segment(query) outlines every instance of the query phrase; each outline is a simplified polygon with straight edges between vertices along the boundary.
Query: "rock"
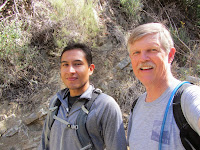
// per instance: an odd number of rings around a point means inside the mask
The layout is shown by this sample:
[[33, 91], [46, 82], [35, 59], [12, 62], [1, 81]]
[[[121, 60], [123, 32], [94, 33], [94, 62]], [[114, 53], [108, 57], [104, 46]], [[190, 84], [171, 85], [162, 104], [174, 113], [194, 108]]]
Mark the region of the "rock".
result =
[[31, 144], [29, 143], [23, 147], [23, 150], [30, 150], [31, 148], [31, 150], [35, 149], [36, 150], [36, 149], [38, 145], [37, 143], [33, 143]]
[[19, 121], [13, 120], [12, 123], [14, 126], [9, 128], [7, 128], [7, 130], [3, 135], [3, 137], [9, 137], [14, 135], [18, 132], [20, 127], [22, 124], [22, 120], [17, 120]]
[[119, 64], [118, 62], [118, 65], [116, 67], [116, 69], [121, 69], [121, 70], [128, 66], [130, 63], [131, 62], [129, 57], [124, 58]]
[[200, 78], [191, 76], [186, 76], [186, 81], [188, 81], [192, 83], [199, 84], [200, 84]]
[[16, 116], [14, 115], [16, 114], [13, 114], [7, 117], [5, 115], [5, 119], [2, 121], [0, 121], [0, 133], [1, 135], [5, 133], [8, 129], [12, 128], [12, 126], [14, 126], [16, 124], [17, 120]]
[[7, 130], [7, 127], [3, 124], [6, 124], [4, 122], [6, 121], [1, 121], [0, 124], [0, 135], [4, 134]]
[[43, 108], [41, 109], [40, 110], [38, 113], [39, 118], [41, 118], [46, 115], [47, 115], [47, 110], [46, 112]]
[[38, 119], [37, 114], [35, 113], [33, 113], [27, 117], [23, 122], [27, 125], [33, 122], [37, 119]]
[[26, 125], [30, 124], [36, 120], [41, 118], [47, 114], [47, 110], [46, 112], [43, 108], [41, 109], [40, 110], [40, 111], [36, 113], [33, 113], [23, 120], [23, 121]]
[[4, 114], [2, 115], [1, 113], [0, 117], [0, 121], [2, 121], [6, 119], [8, 117]]
[[17, 125], [12, 128], [8, 129], [4, 135], [2, 136], [4, 137], [8, 137], [12, 136], [18, 132], [19, 128]]

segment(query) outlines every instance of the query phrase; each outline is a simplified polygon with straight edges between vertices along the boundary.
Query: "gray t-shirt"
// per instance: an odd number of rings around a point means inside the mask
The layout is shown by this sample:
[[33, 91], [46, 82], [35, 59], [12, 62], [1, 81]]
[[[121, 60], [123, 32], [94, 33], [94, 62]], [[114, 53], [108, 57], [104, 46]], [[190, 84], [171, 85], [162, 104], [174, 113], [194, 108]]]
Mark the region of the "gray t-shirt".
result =
[[[164, 114], [165, 112], [166, 106], [174, 88], [177, 86], [180, 81], [178, 81], [170, 86], [159, 98], [152, 102], [145, 102], [146, 94], [141, 95], [134, 109], [132, 114], [130, 115], [129, 124], [128, 134], [131, 134], [128, 138], [128, 143], [131, 150], [154, 150], [158, 149], [159, 145], [159, 140], [160, 132]], [[183, 93], [181, 99], [181, 103], [182, 109], [186, 119], [195, 131], [200, 135], [200, 130], [198, 126], [198, 121], [200, 117], [200, 87], [196, 86], [189, 86]], [[176, 124], [175, 120], [173, 116], [173, 110], [172, 106], [170, 106], [166, 120], [165, 126], [163, 134], [162, 146], [162, 150], [185, 150], [181, 142], [179, 135], [179, 130]]]

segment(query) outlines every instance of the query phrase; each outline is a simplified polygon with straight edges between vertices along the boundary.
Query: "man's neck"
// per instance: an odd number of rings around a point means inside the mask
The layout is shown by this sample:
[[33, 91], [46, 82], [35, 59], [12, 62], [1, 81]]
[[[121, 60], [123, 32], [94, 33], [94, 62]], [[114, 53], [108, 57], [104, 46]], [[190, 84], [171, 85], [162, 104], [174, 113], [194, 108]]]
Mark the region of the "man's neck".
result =
[[85, 85], [77, 89], [69, 89], [70, 93], [70, 96], [73, 97], [81, 95], [89, 88], [89, 83], [86, 83]]
[[147, 102], [152, 102], [160, 97], [166, 90], [171, 84], [173, 84], [176, 79], [175, 79], [172, 75], [169, 79], [160, 81], [156, 83], [152, 83], [151, 85], [146, 86], [145, 85], [147, 94], [146, 101]]

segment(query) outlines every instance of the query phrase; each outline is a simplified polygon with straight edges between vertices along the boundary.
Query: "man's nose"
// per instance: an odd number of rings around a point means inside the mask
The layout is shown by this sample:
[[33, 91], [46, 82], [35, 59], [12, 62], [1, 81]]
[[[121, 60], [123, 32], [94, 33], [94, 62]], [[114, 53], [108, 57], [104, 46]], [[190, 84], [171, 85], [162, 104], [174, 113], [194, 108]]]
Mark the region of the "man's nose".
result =
[[141, 52], [141, 56], [140, 57], [141, 61], [145, 61], [150, 59], [149, 58], [148, 53], [144, 52]]
[[69, 65], [69, 71], [70, 73], [74, 73], [75, 72], [75, 68], [71, 65], [70, 67]]

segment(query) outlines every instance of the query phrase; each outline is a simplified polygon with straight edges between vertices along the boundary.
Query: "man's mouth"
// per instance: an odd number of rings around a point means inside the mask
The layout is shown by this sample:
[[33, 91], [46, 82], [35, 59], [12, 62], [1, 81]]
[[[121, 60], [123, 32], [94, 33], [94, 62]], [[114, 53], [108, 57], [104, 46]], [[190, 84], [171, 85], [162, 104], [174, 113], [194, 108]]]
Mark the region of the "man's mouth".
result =
[[67, 79], [70, 81], [74, 81], [78, 78], [76, 77], [68, 77]]
[[140, 63], [138, 66], [139, 71], [140, 70], [145, 70], [143, 71], [147, 70], [151, 70], [155, 68], [155, 64], [151, 62], [147, 62], [143, 63]]
[[149, 67], [141, 67], [140, 70], [150, 70], [154, 68], [151, 66], [147, 66]]

